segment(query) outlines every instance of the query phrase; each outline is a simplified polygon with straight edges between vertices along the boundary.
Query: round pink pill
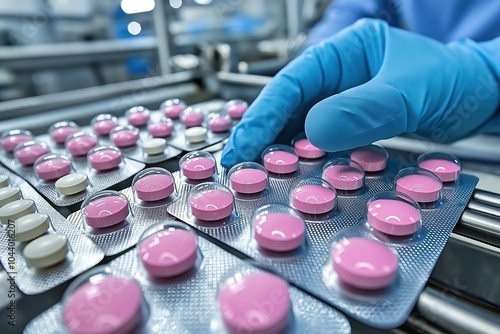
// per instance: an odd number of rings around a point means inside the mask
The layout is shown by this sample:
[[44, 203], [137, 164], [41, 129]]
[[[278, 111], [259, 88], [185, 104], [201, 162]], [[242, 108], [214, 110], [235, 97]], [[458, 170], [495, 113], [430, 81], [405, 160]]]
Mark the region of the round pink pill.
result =
[[103, 228], [115, 225], [125, 220], [129, 214], [128, 201], [120, 196], [107, 196], [91, 201], [83, 208], [83, 212], [87, 225], [96, 228]]
[[16, 150], [15, 154], [16, 158], [22, 165], [27, 166], [33, 165], [36, 160], [43, 155], [49, 153], [48, 147], [38, 144], [34, 144], [32, 145], [26, 146]]
[[182, 121], [184, 125], [188, 128], [191, 127], [200, 126], [203, 122], [204, 117], [203, 114], [194, 112], [190, 113], [188, 113], [182, 117]]
[[396, 276], [398, 267], [398, 258], [387, 246], [377, 241], [363, 238], [352, 238], [343, 240], [335, 245], [333, 249], [333, 267], [340, 281], [354, 287], [364, 289], [379, 289], [389, 286], [394, 280]]
[[363, 147], [355, 150], [350, 154], [350, 158], [354, 161], [358, 163], [366, 172], [375, 172], [382, 171], [386, 166], [388, 157], [386, 152], [381, 148], [377, 146], [371, 146]]
[[165, 137], [170, 136], [173, 131], [174, 127], [173, 123], [169, 122], [159, 122], [157, 123], [153, 123], [148, 126], [148, 130], [152, 137], [157, 138], [161, 138]]
[[273, 151], [268, 153], [263, 157], [264, 167], [270, 172], [278, 174], [287, 174], [295, 172], [298, 168], [298, 158], [295, 154], [284, 151]]
[[97, 139], [89, 135], [83, 135], [81, 136], [72, 138], [66, 143], [66, 147], [71, 154], [75, 156], [82, 156], [87, 155], [88, 152], [97, 145], [98, 142]]
[[224, 219], [230, 216], [233, 210], [233, 198], [232, 194], [220, 189], [209, 189], [211, 190], [206, 190], [194, 195], [189, 199], [192, 215], [200, 220], [211, 221]]
[[215, 133], [219, 133], [228, 131], [231, 127], [232, 123], [231, 119], [227, 117], [218, 117], [216, 118], [210, 119], [208, 123], [210, 130]]
[[156, 201], [164, 199], [168, 197], [173, 193], [174, 189], [174, 182], [173, 178], [169, 175], [163, 174], [151, 174], [143, 177], [136, 181], [133, 186], [137, 196], [140, 200], [147, 201]]
[[408, 203], [400, 200], [390, 199], [380, 199], [369, 202], [367, 219], [369, 224], [375, 229], [386, 234], [398, 236], [403, 236], [412, 234], [417, 231], [421, 220], [421, 214], [417, 209]]
[[186, 108], [186, 106], [182, 104], [176, 104], [174, 105], [166, 106], [164, 109], [164, 113], [166, 117], [168, 117], [172, 119], [176, 119], [180, 117], [179, 116]]
[[63, 321], [65, 326], [71, 334], [123, 334], [132, 333], [134, 329], [138, 326], [141, 320], [142, 292], [138, 284], [133, 280], [108, 276], [98, 279], [94, 279], [78, 287], [69, 298], [63, 310]]
[[266, 189], [267, 185], [268, 175], [263, 171], [258, 169], [252, 168], [243, 168], [231, 174], [230, 178], [231, 186], [233, 190], [239, 193], [246, 194], [252, 194], [260, 192]]
[[79, 129], [75, 127], [71, 126], [63, 126], [54, 129], [51, 134], [52, 139], [58, 144], [64, 144], [65, 140], [71, 135], [79, 131]]
[[442, 184], [437, 180], [425, 175], [420, 175], [416, 174], [414, 175], [410, 175], [404, 176], [400, 178], [396, 181], [396, 191], [404, 193], [408, 195], [418, 202], [427, 203], [434, 202], [438, 200], [440, 196], [440, 192], [442, 188]]
[[323, 174], [323, 178], [333, 187], [340, 190], [354, 190], [358, 189], [362, 187], [364, 182], [364, 173], [357, 169], [348, 165], [332, 165], [324, 170]]
[[255, 239], [260, 247], [273, 251], [280, 252], [285, 252], [293, 250], [301, 246], [305, 239], [305, 224], [303, 220], [290, 214], [276, 212], [278, 213], [268, 213], [257, 216], [253, 223], [254, 225]]
[[40, 163], [35, 166], [35, 171], [38, 177], [44, 181], [48, 181], [55, 180], [70, 173], [71, 171], [71, 165], [70, 161], [65, 159], [59, 158], [54, 158], [56, 159], [47, 160]]
[[122, 154], [118, 151], [111, 149], [104, 149], [95, 152], [88, 156], [88, 160], [92, 168], [93, 168], [99, 171], [109, 170], [118, 167], [122, 160]]
[[218, 301], [223, 320], [227, 330], [230, 334], [242, 333], [265, 334], [273, 334], [283, 332], [287, 326], [290, 319], [291, 302], [290, 300], [287, 283], [282, 279], [269, 273], [256, 273], [249, 275], [235, 278], [229, 281], [219, 292]]
[[152, 276], [165, 278], [179, 275], [187, 271], [192, 268], [197, 258], [197, 246], [196, 237], [191, 233], [182, 229], [172, 229], [159, 231], [143, 240], [140, 244], [139, 249], [139, 255], [144, 267]]
[[323, 157], [326, 153], [322, 150], [321, 150], [313, 145], [312, 145], [308, 139], [300, 139], [294, 143], [294, 148], [297, 153], [299, 157], [307, 159], [317, 159]]
[[125, 129], [116, 132], [111, 135], [111, 138], [115, 146], [123, 148], [126, 147], [134, 146], [139, 138], [139, 135], [137, 131], [130, 129]]
[[301, 185], [291, 190], [291, 203], [293, 207], [302, 212], [310, 214], [322, 214], [330, 211], [334, 208], [336, 195], [334, 191], [320, 185]]
[[110, 119], [105, 119], [107, 120], [98, 121], [94, 123], [93, 128], [94, 132], [101, 136], [104, 136], [109, 135], [112, 129], [118, 125], [114, 120]]
[[460, 165], [452, 161], [447, 160], [443, 159], [429, 159], [423, 161], [419, 163], [419, 167], [426, 169], [432, 172], [440, 178], [444, 182], [451, 182], [455, 181], [459, 178], [461, 169]]
[[186, 178], [194, 180], [199, 180], [206, 179], [212, 177], [215, 173], [215, 162], [211, 159], [204, 157], [194, 157], [183, 162], [181, 166], [183, 174]]
[[232, 119], [241, 119], [243, 115], [246, 111], [248, 109], [248, 105], [246, 103], [244, 104], [234, 104], [228, 107], [226, 110], [229, 115]]
[[146, 125], [149, 119], [149, 113], [143, 112], [133, 112], [135, 113], [130, 113], [128, 116], [128, 122], [129, 124], [134, 126], [139, 127]]
[[1, 145], [3, 149], [7, 152], [12, 153], [17, 145], [31, 140], [33, 139], [33, 137], [29, 135], [25, 134], [12, 134], [14, 135], [7, 136], [1, 140]]

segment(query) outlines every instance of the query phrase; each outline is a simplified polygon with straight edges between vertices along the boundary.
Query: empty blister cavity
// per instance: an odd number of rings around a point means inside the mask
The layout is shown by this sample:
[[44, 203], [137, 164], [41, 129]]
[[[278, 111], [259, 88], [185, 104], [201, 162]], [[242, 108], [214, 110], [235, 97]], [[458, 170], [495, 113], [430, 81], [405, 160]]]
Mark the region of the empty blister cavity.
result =
[[225, 132], [230, 130], [232, 125], [232, 120], [230, 116], [226, 114], [218, 113], [212, 113], [208, 115], [208, 126], [211, 131], [215, 133], [220, 133]]
[[326, 181], [318, 178], [308, 178], [297, 181], [292, 187], [290, 193], [290, 205], [302, 213], [313, 215], [319, 215], [327, 213], [333, 210], [336, 206], [337, 195], [335, 189], [330, 186]]
[[192, 144], [203, 143], [206, 139], [207, 133], [207, 129], [201, 126], [196, 126], [185, 129], [184, 134], [185, 137], [188, 142]]
[[161, 138], [153, 138], [145, 140], [144, 140], [142, 144], [142, 149], [145, 154], [149, 156], [152, 156], [162, 154], [167, 148], [167, 143], [165, 139]]
[[17, 146], [22, 143], [33, 140], [33, 137], [30, 131], [19, 129], [15, 129], [17, 130], [12, 130], [3, 132], [0, 140], [0, 144], [3, 150], [11, 154]]
[[383, 147], [376, 145], [369, 145], [367, 146], [358, 148], [354, 150], [350, 153], [350, 159], [356, 162], [363, 168], [365, 172], [380, 172], [386, 168], [387, 162], [389, 156], [387, 151]]
[[20, 188], [11, 186], [6, 187], [0, 188], [0, 208], [14, 201], [18, 200], [22, 198], [22, 194]]
[[96, 116], [91, 120], [92, 131], [93, 130], [97, 135], [102, 136], [108, 136], [112, 129], [117, 126], [119, 125], [118, 120], [116, 117], [110, 114], [101, 114]]
[[73, 195], [78, 194], [86, 190], [90, 183], [88, 176], [84, 173], [73, 173], [64, 176], [60, 178], [55, 182], [55, 186], [57, 190], [61, 195], [65, 196], [69, 196]]
[[89, 165], [93, 168], [98, 171], [106, 171], [114, 169], [118, 167], [122, 161], [122, 154], [120, 150], [116, 147], [112, 146], [100, 146], [93, 149], [88, 153], [87, 158]]
[[252, 162], [242, 162], [232, 167], [229, 171], [227, 176], [230, 182], [230, 187], [236, 192], [242, 194], [254, 194], [262, 192], [268, 188], [268, 174], [265, 168], [259, 164]]
[[298, 168], [299, 164], [299, 159], [295, 151], [290, 146], [280, 145], [272, 145], [263, 151], [262, 156], [263, 166], [270, 172], [276, 174], [290, 174], [296, 172]]
[[10, 185], [10, 181], [8, 176], [6, 175], [0, 174], [0, 189], [6, 187], [8, 187]]
[[18, 218], [15, 222], [16, 233], [15, 236], [16, 241], [24, 242], [27, 241], [32, 240], [42, 235], [47, 232], [50, 227], [50, 219], [48, 215], [44, 213], [32, 213]]
[[138, 106], [130, 108], [126, 111], [125, 115], [127, 119], [128, 124], [129, 124], [136, 127], [140, 127], [144, 126], [148, 123], [150, 116], [150, 111], [146, 108], [142, 106]]
[[126, 126], [120, 126], [113, 128], [109, 135], [112, 142], [116, 147], [121, 148], [131, 147], [136, 145], [139, 140], [139, 129], [131, 125]]
[[454, 182], [460, 178], [461, 170], [461, 164], [459, 159], [452, 155], [445, 153], [434, 152], [430, 153], [426, 153], [419, 156], [417, 160], [418, 166], [432, 172], [443, 182]]
[[234, 197], [231, 191], [226, 187], [218, 183], [212, 182], [206, 182], [198, 185], [192, 188], [188, 196], [188, 202], [189, 210], [192, 216], [202, 221], [219, 221], [228, 218], [233, 212], [235, 210]]
[[150, 202], [155, 202], [167, 199], [168, 198], [176, 193], [176, 187], [174, 178], [168, 170], [162, 168], [154, 167], [143, 170], [134, 177], [132, 185], [135, 196], [139, 201]]
[[26, 166], [30, 166], [34, 164], [37, 159], [46, 154], [50, 153], [50, 150], [47, 144], [43, 142], [27, 141], [17, 146], [14, 151], [14, 157], [21, 165]]
[[419, 204], [406, 194], [392, 191], [386, 191], [375, 195], [367, 202], [367, 222], [372, 228], [378, 231], [391, 236], [408, 236], [417, 233], [422, 224], [422, 216]]
[[204, 112], [201, 110], [203, 109], [190, 107], [181, 112], [180, 119], [186, 128], [188, 128], [202, 125], [204, 121]]
[[344, 158], [336, 158], [328, 161], [323, 168], [322, 178], [330, 184], [334, 188], [338, 190], [352, 191], [360, 189], [364, 186], [364, 182], [365, 172], [361, 166], [353, 160]]
[[422, 203], [440, 203], [442, 196], [442, 187], [443, 189], [442, 181], [434, 174], [426, 169], [413, 167], [409, 167], [400, 171], [395, 178], [395, 190], [406, 194], [412, 198], [417, 202]]
[[63, 145], [68, 137], [73, 134], [79, 131], [79, 126], [75, 123], [71, 121], [62, 121], [54, 124], [50, 127], [48, 132], [53, 141], [58, 145]]
[[87, 198], [82, 204], [81, 211], [84, 224], [92, 228], [98, 229], [110, 227], [124, 222], [131, 213], [128, 199], [122, 194], [115, 191], [109, 190], [98, 192]]
[[204, 151], [195, 151], [186, 154], [180, 159], [179, 163], [179, 167], [182, 174], [185, 178], [192, 180], [203, 180], [208, 179], [214, 176], [217, 172], [216, 163], [215, 159], [212, 154]]
[[295, 150], [297, 154], [300, 158], [307, 159], [317, 159], [321, 158], [325, 155], [325, 151], [322, 150], [313, 145], [308, 139], [303, 136], [300, 136], [294, 139], [292, 143]]
[[92, 133], [81, 132], [77, 132], [72, 134], [66, 139], [65, 144], [66, 150], [76, 157], [86, 156], [90, 150], [98, 145], [98, 139], [96, 135]]
[[237, 120], [241, 119], [248, 108], [248, 103], [240, 99], [235, 99], [229, 101], [225, 104], [223, 109], [232, 119]]
[[68, 242], [67, 238], [63, 235], [55, 233], [57, 234], [47, 234], [33, 240], [27, 244], [23, 251], [24, 258], [27, 264], [28, 265], [34, 268], [41, 269], [53, 266], [65, 260], [68, 254], [69, 250]]
[[173, 221], [166, 221], [148, 228], [141, 237], [137, 247], [138, 256], [143, 266], [150, 276], [161, 278], [168, 278], [177, 276], [187, 272], [195, 265], [198, 255], [197, 235], [187, 225]]
[[288, 252], [297, 249], [303, 245], [305, 241], [305, 222], [293, 208], [283, 204], [270, 204], [259, 208], [255, 212], [252, 218], [253, 234], [255, 240], [260, 248], [276, 252]]
[[151, 122], [148, 126], [148, 131], [152, 138], [163, 138], [167, 137], [171, 135], [174, 129], [174, 125], [172, 120], [171, 119], [166, 117], [162, 117], [159, 121], [155, 122]]
[[360, 289], [371, 290], [386, 288], [394, 282], [397, 276], [398, 268], [398, 258], [397, 254], [384, 244], [378, 241], [366, 238], [355, 237], [351, 238], [345, 238], [335, 243], [332, 249], [332, 261], [333, 269], [341, 283]]
[[32, 213], [36, 213], [36, 206], [33, 200], [29, 199], [20, 199], [9, 203], [5, 205], [0, 208], [0, 222], [6, 226], [10, 221], [14, 221], [17, 219]]
[[37, 159], [34, 163], [33, 168], [37, 177], [41, 180], [47, 182], [54, 181], [64, 176], [69, 174], [72, 170], [72, 166], [71, 162], [67, 157], [63, 155], [53, 154], [47, 154]]
[[217, 298], [222, 320], [228, 333], [234, 334], [239, 333], [256, 333], [263, 334], [282, 333], [292, 323], [292, 306], [289, 294], [287, 282], [281, 278], [272, 274], [263, 272], [246, 274], [238, 273], [228, 279], [220, 289]]
[[187, 107], [186, 103], [179, 99], [170, 99], [163, 102], [160, 107], [160, 110], [163, 111], [164, 115], [169, 118], [173, 119], [177, 119], [181, 116], [180, 115]]
[[141, 324], [146, 320], [148, 315], [147, 308], [140, 285], [132, 278], [106, 268], [98, 267], [71, 283], [63, 297], [62, 322], [67, 332], [73, 334], [136, 333], [140, 331]]

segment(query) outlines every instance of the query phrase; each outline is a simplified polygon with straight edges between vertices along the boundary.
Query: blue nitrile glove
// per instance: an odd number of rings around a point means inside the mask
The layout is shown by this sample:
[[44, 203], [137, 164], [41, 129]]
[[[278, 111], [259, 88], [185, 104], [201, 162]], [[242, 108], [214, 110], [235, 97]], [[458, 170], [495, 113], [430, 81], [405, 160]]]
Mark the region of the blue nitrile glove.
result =
[[437, 142], [449, 142], [482, 131], [500, 131], [499, 101], [500, 55], [500, 38], [484, 43], [470, 41], [454, 42], [446, 45], [406, 31], [389, 27], [385, 22], [372, 19], [362, 19], [320, 44], [310, 48], [284, 68], [263, 90], [234, 130], [223, 152], [222, 166], [229, 167], [241, 161], [257, 159], [264, 148], [273, 143], [281, 131], [291, 137], [296, 134], [306, 115], [305, 124], [306, 135], [315, 146], [327, 151], [339, 151], [369, 144], [380, 139], [385, 139], [407, 132], [414, 132]]

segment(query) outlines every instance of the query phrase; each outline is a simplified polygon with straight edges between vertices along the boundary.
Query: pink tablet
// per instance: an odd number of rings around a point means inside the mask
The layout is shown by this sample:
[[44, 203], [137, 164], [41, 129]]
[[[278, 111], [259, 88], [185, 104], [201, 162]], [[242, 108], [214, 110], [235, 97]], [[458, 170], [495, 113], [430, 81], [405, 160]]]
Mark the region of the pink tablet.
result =
[[419, 167], [426, 169], [432, 172], [440, 178], [444, 182], [451, 182], [455, 181], [459, 178], [461, 170], [460, 165], [452, 161], [447, 160], [443, 159], [427, 159], [429, 160], [424, 160], [419, 163]]
[[59, 178], [68, 174], [71, 172], [71, 164], [68, 159], [58, 158], [50, 159], [41, 162], [35, 165], [35, 172], [39, 178], [45, 181], [49, 181], [59, 179]]
[[367, 219], [369, 224], [375, 229], [386, 234], [398, 236], [403, 236], [415, 233], [419, 227], [421, 219], [421, 214], [415, 207], [408, 203], [401, 200], [393, 199], [379, 199], [373, 201], [368, 204], [368, 210]]
[[226, 112], [227, 112], [232, 119], [241, 119], [243, 115], [246, 111], [248, 109], [248, 105], [245, 101], [241, 100], [232, 100], [227, 103], [225, 107]]
[[381, 147], [375, 145], [372, 145], [360, 148], [359, 148], [350, 153], [350, 159], [356, 162], [367, 172], [377, 172], [381, 171], [385, 168], [387, 163], [388, 157], [387, 151]]
[[299, 140], [294, 143], [294, 148], [297, 153], [299, 157], [307, 159], [317, 159], [323, 157], [325, 154], [325, 152], [316, 147], [311, 144], [309, 140], [304, 138]]
[[225, 325], [228, 332], [233, 334], [240, 333], [269, 334], [282, 333], [287, 326], [291, 318], [291, 303], [288, 290], [288, 284], [282, 279], [274, 275], [260, 272], [243, 276], [238, 276], [230, 279], [226, 285], [221, 288], [218, 297], [219, 308]]
[[64, 144], [65, 140], [71, 135], [79, 131], [78, 127], [68, 125], [66, 126], [56, 127], [52, 130], [51, 135], [52, 139], [58, 144]]
[[27, 166], [33, 165], [36, 160], [43, 155], [48, 154], [50, 151], [46, 144], [43, 144], [31, 142], [33, 144], [20, 147], [15, 151], [15, 157], [22, 165]]
[[96, 228], [103, 228], [115, 225], [125, 220], [129, 214], [128, 202], [124, 197], [111, 195], [111, 196], [102, 197], [95, 200], [92, 200], [82, 209], [87, 225]]
[[222, 116], [221, 117], [213, 118], [209, 120], [208, 124], [211, 131], [215, 133], [219, 133], [228, 131], [231, 128], [232, 122], [231, 118], [227, 116], [226, 117]]
[[138, 111], [134, 112], [131, 112], [128, 116], [128, 122], [129, 124], [134, 126], [139, 127], [146, 125], [149, 119], [149, 110], [148, 112], [142, 111]]
[[91, 167], [99, 171], [103, 171], [108, 170], [115, 168], [119, 166], [122, 160], [122, 156], [121, 151], [109, 148], [105, 148], [98, 150], [88, 155], [88, 161]]
[[268, 175], [264, 171], [254, 168], [243, 168], [236, 171], [230, 175], [230, 180], [232, 189], [237, 192], [244, 194], [252, 194], [260, 192], [266, 189], [268, 180]]
[[413, 174], [415, 175], [409, 175], [398, 178], [396, 182], [396, 191], [398, 191], [406, 194], [413, 198], [415, 201], [425, 203], [435, 202], [439, 199], [442, 186], [441, 182], [429, 176], [425, 175]]
[[148, 126], [148, 130], [151, 136], [155, 138], [162, 138], [170, 136], [173, 132], [174, 126], [172, 122], [156, 122], [158, 123], [153, 123]]
[[171, 99], [173, 100], [168, 100], [163, 103], [162, 106], [165, 116], [170, 118], [175, 119], [179, 118], [180, 114], [187, 108], [186, 104], [182, 101], [178, 99]]
[[253, 220], [254, 233], [254, 237], [260, 247], [273, 251], [280, 252], [285, 252], [293, 250], [301, 246], [305, 239], [305, 224], [303, 220], [290, 214], [278, 212], [273, 212], [259, 215]]
[[362, 289], [379, 289], [387, 287], [393, 282], [396, 277], [398, 268], [398, 257], [386, 245], [377, 241], [363, 238], [350, 238], [341, 241], [334, 246], [332, 251], [333, 261], [333, 267], [340, 281], [351, 286]]
[[143, 299], [141, 290], [139, 286], [134, 280], [109, 276], [94, 277], [88, 282], [78, 287], [68, 299], [63, 310], [63, 322], [65, 326], [71, 334], [123, 334], [132, 333], [141, 321], [142, 315], [141, 308]]
[[139, 138], [139, 133], [136, 129], [132, 129], [126, 128], [115, 132], [111, 134], [111, 140], [113, 141], [114, 145], [120, 148], [130, 147], [131, 146], [135, 145]]
[[354, 190], [358, 189], [362, 187], [364, 183], [364, 172], [357, 169], [357, 168], [347, 165], [332, 165], [323, 170], [323, 179], [329, 183], [333, 187], [340, 190]]
[[16, 134], [8, 135], [1, 139], [1, 145], [3, 149], [7, 152], [12, 153], [16, 147], [18, 145], [25, 142], [32, 140], [33, 138], [31, 135], [23, 133], [18, 133]]
[[190, 110], [186, 110], [186, 112], [180, 117], [182, 117], [182, 121], [186, 128], [188, 128], [202, 125], [204, 119], [204, 115], [200, 112], [193, 111], [187, 112]]
[[196, 157], [188, 159], [181, 164], [182, 173], [186, 178], [194, 180], [199, 180], [206, 179], [212, 177], [215, 173], [215, 161], [209, 158], [200, 156], [201, 157]]
[[159, 231], [149, 236], [142, 241], [139, 246], [139, 256], [144, 267], [152, 276], [165, 278], [179, 275], [191, 269], [195, 263], [197, 258], [197, 243], [195, 235], [188, 231], [181, 229], [169, 229]]
[[277, 151], [272, 151], [264, 155], [263, 159], [264, 167], [270, 172], [278, 174], [289, 174], [295, 172], [298, 168], [298, 159], [297, 155], [289, 152], [276, 150]]
[[292, 189], [290, 196], [291, 198], [291, 205], [296, 209], [302, 212], [310, 214], [322, 214], [330, 211], [334, 208], [335, 204], [336, 193], [332, 190], [323, 186], [314, 184], [305, 184]]
[[113, 128], [117, 126], [118, 124], [115, 120], [111, 119], [105, 119], [107, 120], [98, 121], [94, 123], [93, 128], [94, 132], [101, 136], [105, 136], [109, 135], [109, 134]]
[[139, 199], [145, 201], [156, 201], [164, 199], [169, 197], [174, 191], [174, 180], [171, 175], [163, 174], [151, 174], [140, 178], [135, 182], [133, 186], [136, 194]]
[[198, 219], [208, 221], [212, 221], [224, 219], [230, 216], [233, 210], [233, 195], [226, 191], [219, 189], [208, 189], [195, 194], [189, 199], [189, 203], [192, 215]]
[[85, 156], [93, 148], [98, 144], [97, 138], [93, 136], [86, 134], [77, 137], [69, 138], [66, 144], [66, 149], [74, 156]]

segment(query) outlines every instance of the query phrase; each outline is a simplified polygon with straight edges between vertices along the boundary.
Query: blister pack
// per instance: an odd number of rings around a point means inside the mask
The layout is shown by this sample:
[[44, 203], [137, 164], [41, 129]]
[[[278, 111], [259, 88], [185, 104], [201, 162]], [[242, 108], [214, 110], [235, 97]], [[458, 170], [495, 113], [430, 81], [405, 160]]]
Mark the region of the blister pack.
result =
[[80, 210], [72, 214], [68, 218], [69, 223], [80, 230], [99, 246], [107, 256], [114, 255], [135, 245], [144, 231], [151, 225], [172, 217], [166, 212], [166, 207], [177, 198], [176, 186], [172, 174], [168, 171], [162, 168], [153, 167], [142, 170], [133, 179], [132, 186], [119, 192], [109, 190], [97, 192], [93, 194], [83, 202]]
[[81, 328], [90, 329], [99, 332], [106, 326], [106, 332], [163, 333], [303, 333], [350, 333], [350, 326], [346, 318], [337, 311], [295, 288], [289, 286], [283, 279], [253, 267], [196, 235], [182, 222], [166, 221], [150, 228], [144, 235], [136, 248], [114, 260], [106, 267], [97, 268], [74, 281], [65, 294], [61, 302], [36, 318], [26, 328], [24, 333], [79, 333]]
[[103, 259], [104, 254], [92, 241], [75, 228], [32, 188], [29, 184], [13, 173], [0, 166], [0, 260], [8, 273], [15, 281], [20, 290], [27, 294], [38, 294], [49, 290], [93, 267]]
[[460, 173], [460, 163], [456, 158], [443, 154], [435, 153], [422, 156], [419, 160], [419, 167], [406, 168], [389, 159], [385, 149], [373, 145], [352, 151], [326, 155], [303, 138], [294, 142], [295, 148], [277, 145], [269, 148], [262, 155], [262, 165], [248, 162], [237, 165], [228, 171], [220, 170], [219, 182], [187, 183], [180, 173], [174, 174], [178, 183], [179, 199], [167, 208], [169, 213], [181, 220], [270, 267], [291, 282], [362, 322], [377, 328], [394, 328], [403, 323], [409, 315], [455, 225], [459, 219], [478, 181], [476, 177]]

